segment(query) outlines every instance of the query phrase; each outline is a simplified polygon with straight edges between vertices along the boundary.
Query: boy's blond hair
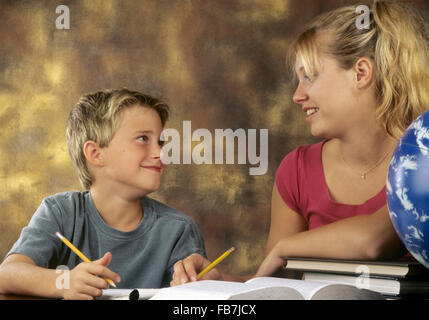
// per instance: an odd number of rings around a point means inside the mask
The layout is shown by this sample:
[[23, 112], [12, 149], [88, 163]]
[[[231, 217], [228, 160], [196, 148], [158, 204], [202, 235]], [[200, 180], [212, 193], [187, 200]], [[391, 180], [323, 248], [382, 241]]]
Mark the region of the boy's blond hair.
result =
[[[415, 118], [429, 108], [429, 74], [427, 70], [429, 59], [429, 51], [427, 26], [423, 18], [412, 8], [408, 5], [390, 1], [375, 1], [372, 7], [370, 17], [370, 29], [358, 28], [356, 22], [361, 13], [357, 13], [355, 6], [344, 7], [321, 15], [301, 34], [293, 46], [292, 55], [289, 62], [294, 65], [297, 58], [302, 62], [305, 71], [310, 78], [316, 75], [319, 64], [318, 58], [320, 54], [326, 54], [336, 59], [340, 66], [347, 70], [353, 67], [359, 58], [364, 57], [371, 59], [375, 69], [375, 76], [376, 94], [378, 101], [378, 107], [376, 111], [377, 119], [381, 121], [386, 132], [393, 137], [398, 139]], [[325, 43], [318, 42], [317, 35], [323, 31], [327, 31], [332, 40]]]
[[85, 143], [90, 140], [95, 142], [102, 148], [108, 146], [120, 124], [122, 119], [122, 109], [136, 105], [151, 108], [157, 111], [163, 127], [168, 119], [169, 111], [168, 105], [158, 99], [136, 91], [131, 91], [127, 89], [112, 90], [100, 91], [83, 95], [71, 111], [67, 123], [66, 135], [68, 151], [73, 164], [76, 169], [79, 180], [84, 189], [89, 189], [92, 183], [92, 177], [88, 169], [83, 149]]

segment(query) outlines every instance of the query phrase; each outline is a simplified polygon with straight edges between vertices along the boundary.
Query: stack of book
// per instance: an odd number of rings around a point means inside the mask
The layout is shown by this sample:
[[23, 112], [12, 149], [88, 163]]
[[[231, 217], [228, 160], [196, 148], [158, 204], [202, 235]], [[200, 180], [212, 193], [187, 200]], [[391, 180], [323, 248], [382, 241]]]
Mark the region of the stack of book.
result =
[[285, 269], [292, 270], [302, 271], [305, 280], [318, 281], [341, 284], [348, 284], [353, 285], [361, 289], [366, 289], [378, 292], [387, 298], [400, 299], [410, 298], [417, 299], [429, 299], [429, 270], [421, 264], [414, 260], [384, 261], [368, 261], [346, 260], [321, 259], [309, 258], [292, 257], [288, 259]]

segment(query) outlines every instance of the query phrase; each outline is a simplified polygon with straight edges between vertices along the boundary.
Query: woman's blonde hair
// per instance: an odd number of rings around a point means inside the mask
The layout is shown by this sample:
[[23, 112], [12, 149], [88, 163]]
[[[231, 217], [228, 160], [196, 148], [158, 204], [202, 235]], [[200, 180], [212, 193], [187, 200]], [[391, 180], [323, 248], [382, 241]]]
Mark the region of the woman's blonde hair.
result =
[[[318, 63], [318, 58], [321, 53], [329, 55], [336, 59], [340, 66], [347, 70], [353, 67], [360, 57], [370, 58], [374, 65], [376, 94], [379, 104], [376, 111], [377, 119], [381, 121], [386, 132], [390, 135], [398, 139], [415, 118], [429, 108], [429, 75], [427, 68], [429, 61], [429, 51], [427, 27], [423, 18], [411, 7], [401, 3], [390, 1], [375, 1], [370, 11], [370, 28], [358, 28], [356, 21], [361, 18], [361, 13], [353, 6], [344, 7], [321, 15], [299, 36], [293, 46], [291, 60], [293, 65], [298, 58], [302, 63], [305, 71], [310, 77], [317, 75]], [[322, 31], [327, 31], [331, 37], [329, 43], [318, 41], [317, 36]]]
[[83, 95], [71, 111], [67, 122], [66, 135], [68, 151], [73, 164], [76, 169], [79, 180], [84, 189], [89, 189], [93, 181], [87, 166], [86, 159], [83, 148], [85, 143], [90, 140], [96, 142], [102, 148], [108, 146], [120, 124], [122, 119], [122, 109], [137, 105], [154, 109], [160, 117], [163, 128], [168, 119], [169, 111], [168, 105], [158, 99], [136, 91], [131, 91], [127, 89], [119, 89], [117, 90], [107, 90]]

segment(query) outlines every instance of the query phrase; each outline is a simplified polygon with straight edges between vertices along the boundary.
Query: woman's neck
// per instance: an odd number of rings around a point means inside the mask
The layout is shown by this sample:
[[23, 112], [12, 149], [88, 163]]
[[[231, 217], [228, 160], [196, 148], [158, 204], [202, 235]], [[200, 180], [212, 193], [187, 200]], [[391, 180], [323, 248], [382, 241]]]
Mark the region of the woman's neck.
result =
[[391, 155], [397, 144], [397, 140], [387, 134], [382, 129], [374, 132], [374, 130], [366, 130], [363, 134], [352, 136], [350, 133], [345, 139], [336, 139], [337, 150], [347, 164], [357, 170], [361, 170], [362, 172], [373, 166], [390, 159]]

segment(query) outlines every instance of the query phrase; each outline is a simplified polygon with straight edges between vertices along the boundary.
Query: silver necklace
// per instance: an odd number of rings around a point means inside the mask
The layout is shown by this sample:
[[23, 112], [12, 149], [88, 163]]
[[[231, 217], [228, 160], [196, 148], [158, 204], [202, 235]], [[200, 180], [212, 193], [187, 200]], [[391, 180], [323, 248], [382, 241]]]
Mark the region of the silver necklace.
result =
[[340, 149], [340, 153], [343, 161], [351, 170], [356, 172], [360, 177], [363, 180], [365, 180], [367, 174], [379, 166], [386, 158], [390, 152], [390, 151], [387, 152], [373, 167], [368, 170], [361, 172], [355, 169], [346, 162]]

